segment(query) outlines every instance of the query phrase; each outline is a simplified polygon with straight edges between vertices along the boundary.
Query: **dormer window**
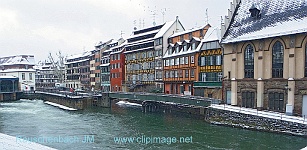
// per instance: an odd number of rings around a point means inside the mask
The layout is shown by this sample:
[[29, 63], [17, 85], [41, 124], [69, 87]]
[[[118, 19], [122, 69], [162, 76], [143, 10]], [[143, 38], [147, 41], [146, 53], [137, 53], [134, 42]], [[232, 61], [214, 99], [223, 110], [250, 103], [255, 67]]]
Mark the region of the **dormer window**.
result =
[[191, 49], [194, 50], [196, 49], [196, 43], [192, 43], [192, 45]]
[[251, 17], [255, 18], [259, 18], [260, 16], [260, 9], [255, 6], [257, 5], [253, 4], [249, 10], [251, 14]]
[[183, 51], [187, 51], [187, 45], [185, 45], [187, 44], [183, 45]]
[[176, 49], [176, 53], [179, 53], [179, 46], [177, 46]]

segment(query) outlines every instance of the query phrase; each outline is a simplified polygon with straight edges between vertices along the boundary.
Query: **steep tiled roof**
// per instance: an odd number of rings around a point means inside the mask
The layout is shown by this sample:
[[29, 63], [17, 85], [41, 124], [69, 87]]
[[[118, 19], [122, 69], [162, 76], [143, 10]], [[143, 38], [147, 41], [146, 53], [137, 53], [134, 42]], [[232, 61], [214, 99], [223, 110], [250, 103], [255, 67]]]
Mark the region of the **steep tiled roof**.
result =
[[[242, 0], [236, 12], [234, 12], [234, 17], [228, 29], [222, 39], [222, 43], [231, 43], [235, 42], [266, 38], [299, 33], [307, 32], [307, 0]], [[251, 17], [249, 10], [253, 5], [260, 9], [260, 17], [256, 18]]]

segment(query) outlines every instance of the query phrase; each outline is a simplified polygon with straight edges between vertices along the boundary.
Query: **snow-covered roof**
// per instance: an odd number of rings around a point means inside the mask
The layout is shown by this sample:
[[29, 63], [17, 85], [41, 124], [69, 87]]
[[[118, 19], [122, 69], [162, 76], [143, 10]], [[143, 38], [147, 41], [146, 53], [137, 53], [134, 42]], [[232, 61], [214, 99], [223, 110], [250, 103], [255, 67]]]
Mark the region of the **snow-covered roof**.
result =
[[34, 72], [37, 70], [31, 69], [8, 69], [4, 70], [0, 70], [0, 73], [4, 73], [17, 72]]
[[[229, 43], [266, 38], [299, 33], [307, 32], [307, 0], [265, 0], [261, 1], [257, 0], [241, 0], [240, 7], [238, 7], [237, 12], [234, 12], [235, 15], [232, 22], [230, 24], [228, 29], [222, 39], [222, 43]], [[254, 4], [260, 11], [260, 17], [251, 17], [249, 10]]]
[[210, 27], [206, 33], [204, 37], [201, 41], [202, 42], [207, 42], [219, 40], [221, 39], [220, 34], [221, 36], [220, 29], [216, 27]]
[[175, 19], [174, 21], [170, 21], [165, 23], [163, 26], [155, 36], [154, 38], [159, 38], [163, 36], [170, 28], [176, 21]]
[[182, 35], [192, 32], [203, 29], [208, 25], [204, 25], [204, 26], [199, 27], [188, 30], [187, 30], [180, 32], [174, 33], [174, 34], [170, 36], [170, 38]]
[[19, 77], [11, 76], [0, 76], [0, 79], [13, 79], [11, 78], [15, 79]]
[[2, 57], [0, 59], [0, 65], [4, 66], [7, 65], [14, 65], [18, 64], [27, 65], [35, 65], [35, 60], [33, 55], [18, 55], [14, 56]]
[[67, 60], [73, 59], [80, 58], [91, 55], [93, 53], [90, 51], [85, 51], [85, 52], [78, 54], [72, 55], [67, 57]]
[[136, 37], [140, 37], [146, 35], [157, 33], [156, 34], [161, 30], [159, 29], [155, 29], [157, 30], [154, 30], [142, 33], [134, 35], [132, 35], [127, 39], [131, 39]]
[[166, 53], [163, 57], [163, 58], [167, 58], [180, 56], [189, 54], [197, 52], [201, 49], [202, 45], [201, 42], [197, 47], [196, 49], [192, 50], [190, 46], [189, 49], [187, 51], [183, 51], [183, 48], [181, 48], [180, 52], [176, 53], [177, 52], [173, 52], [173, 53], [169, 55], [167, 51]]

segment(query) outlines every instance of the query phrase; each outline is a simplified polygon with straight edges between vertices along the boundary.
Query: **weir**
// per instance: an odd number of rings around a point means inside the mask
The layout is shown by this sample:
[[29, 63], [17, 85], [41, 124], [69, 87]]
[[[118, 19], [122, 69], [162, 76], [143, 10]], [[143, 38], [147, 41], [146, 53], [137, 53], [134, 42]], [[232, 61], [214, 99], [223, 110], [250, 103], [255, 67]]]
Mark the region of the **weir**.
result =
[[24, 93], [21, 98], [30, 99], [40, 99], [63, 105], [69, 107], [77, 109], [84, 109], [90, 107], [111, 107], [112, 101], [117, 100], [117, 101], [121, 100], [141, 104], [144, 112], [150, 112], [161, 111], [166, 112], [171, 111], [175, 109], [180, 110], [185, 110], [185, 108], [190, 108], [196, 109], [205, 108], [213, 104], [219, 104], [220, 100], [210, 98], [206, 98], [198, 96], [178, 95], [163, 94], [143, 93], [136, 93], [116, 92], [112, 92], [95, 94], [82, 94], [74, 93], [76, 94], [69, 93], [65, 93], [45, 91], [44, 92], [40, 91], [29, 93]]

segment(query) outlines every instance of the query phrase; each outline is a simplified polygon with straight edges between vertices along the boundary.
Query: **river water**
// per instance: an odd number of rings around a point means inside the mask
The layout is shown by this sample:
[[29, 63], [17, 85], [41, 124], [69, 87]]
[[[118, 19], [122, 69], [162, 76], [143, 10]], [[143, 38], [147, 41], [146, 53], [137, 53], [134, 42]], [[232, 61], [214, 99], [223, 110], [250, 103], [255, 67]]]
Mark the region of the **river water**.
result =
[[140, 108], [134, 107], [122, 107], [116, 106], [112, 108], [98, 108], [79, 111], [67, 111], [45, 104], [40, 100], [20, 100], [20, 101], [0, 103], [0, 132], [16, 137], [16, 142], [23, 142], [34, 141], [53, 148], [67, 150], [82, 149], [166, 149], [257, 149], [261, 150], [268, 149], [282, 149], [289, 150], [300, 149], [307, 146], [307, 139], [299, 137], [279, 134], [262, 132], [212, 125], [207, 123], [202, 120], [181, 115], [154, 113], [142, 113]]

